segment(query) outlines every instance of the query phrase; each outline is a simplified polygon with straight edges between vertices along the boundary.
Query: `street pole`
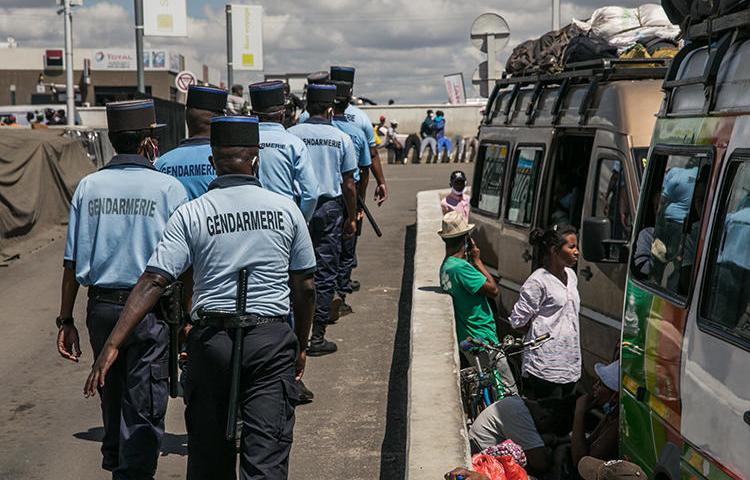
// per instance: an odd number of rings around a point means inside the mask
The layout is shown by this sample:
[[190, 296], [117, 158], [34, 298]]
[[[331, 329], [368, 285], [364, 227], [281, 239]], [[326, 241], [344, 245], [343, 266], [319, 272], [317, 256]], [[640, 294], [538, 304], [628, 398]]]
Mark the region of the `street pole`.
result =
[[232, 29], [232, 10], [231, 5], [226, 5], [225, 9], [226, 11], [226, 21], [227, 43], [227, 75], [228, 89], [232, 89], [231, 88], [234, 82], [233, 69], [233, 52]]
[[143, 21], [143, 0], [135, 0], [135, 24], [136, 46], [137, 78], [137, 90], [142, 94], [146, 94], [143, 61], [143, 28], [144, 30]]
[[72, 35], [72, 9], [70, 4], [70, 0], [64, 0], [64, 24], [65, 46], [66, 89], [66, 117], [67, 125], [71, 126], [75, 125], [75, 97], [73, 80], [74, 74]]
[[561, 15], [560, 4], [560, 0], [552, 0], [552, 30], [560, 30], [560, 19]]

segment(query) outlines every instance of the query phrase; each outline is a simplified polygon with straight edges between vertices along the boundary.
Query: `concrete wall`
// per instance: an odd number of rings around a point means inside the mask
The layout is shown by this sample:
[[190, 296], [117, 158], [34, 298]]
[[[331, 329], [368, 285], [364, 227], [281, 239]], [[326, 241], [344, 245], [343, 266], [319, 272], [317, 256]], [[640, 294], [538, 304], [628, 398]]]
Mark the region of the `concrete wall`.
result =
[[425, 117], [427, 108], [434, 111], [441, 110], [445, 113], [446, 123], [446, 133], [450, 138], [456, 135], [467, 136], [475, 136], [482, 118], [481, 111], [485, 105], [426, 105], [387, 105], [365, 106], [360, 107], [369, 117], [372, 123], [378, 123], [381, 115], [385, 116], [387, 121], [398, 120], [399, 124], [398, 131], [403, 134], [418, 133], [422, 122]]
[[407, 429], [406, 480], [433, 480], [442, 478], [445, 473], [458, 466], [470, 465], [469, 447], [459, 389], [459, 363], [451, 297], [439, 291], [439, 269], [443, 258], [444, 244], [436, 233], [441, 227], [440, 190], [418, 192], [417, 199], [417, 229], [411, 321], [411, 353], [409, 374], [408, 423]]

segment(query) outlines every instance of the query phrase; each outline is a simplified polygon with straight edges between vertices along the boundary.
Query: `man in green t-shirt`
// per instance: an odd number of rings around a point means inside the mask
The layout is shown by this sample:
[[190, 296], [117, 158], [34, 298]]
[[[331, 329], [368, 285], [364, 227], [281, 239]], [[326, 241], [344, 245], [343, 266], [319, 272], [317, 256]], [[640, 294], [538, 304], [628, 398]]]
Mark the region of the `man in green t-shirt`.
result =
[[[440, 270], [440, 281], [442, 289], [452, 296], [457, 338], [459, 343], [469, 337], [480, 339], [499, 344], [494, 317], [488, 299], [497, 297], [499, 290], [495, 280], [487, 270], [480, 258], [480, 251], [469, 235], [474, 229], [474, 224], [469, 224], [461, 213], [453, 211], [443, 215], [442, 230], [438, 232], [445, 243], [446, 255]], [[505, 358], [501, 358], [496, 365], [507, 386], [515, 383]], [[515, 388], [510, 389], [515, 392]]]

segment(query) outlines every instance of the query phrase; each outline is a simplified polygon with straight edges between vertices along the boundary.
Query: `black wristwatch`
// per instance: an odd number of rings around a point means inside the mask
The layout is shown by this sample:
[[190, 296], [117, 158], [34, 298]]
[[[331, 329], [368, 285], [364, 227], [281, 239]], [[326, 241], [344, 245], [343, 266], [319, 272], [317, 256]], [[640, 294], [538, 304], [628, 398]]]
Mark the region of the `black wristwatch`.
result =
[[73, 317], [69, 317], [63, 318], [59, 316], [56, 319], [56, 325], [58, 329], [62, 328], [63, 325], [73, 325], [74, 321]]

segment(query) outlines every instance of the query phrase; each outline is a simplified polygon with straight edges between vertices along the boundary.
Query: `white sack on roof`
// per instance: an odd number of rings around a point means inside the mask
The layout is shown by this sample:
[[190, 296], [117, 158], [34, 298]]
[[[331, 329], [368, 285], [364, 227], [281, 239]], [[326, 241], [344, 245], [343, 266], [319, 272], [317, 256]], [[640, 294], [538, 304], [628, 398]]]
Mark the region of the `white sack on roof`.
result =
[[[657, 4], [645, 4], [637, 8], [626, 8], [614, 6], [603, 7], [595, 10], [589, 20], [572, 20], [576, 25], [584, 31], [589, 31], [593, 34], [609, 41], [614, 37], [618, 37], [613, 44], [619, 46], [628, 43], [632, 44], [640, 38], [657, 35], [663, 38], [673, 40], [679, 33], [679, 27], [672, 25], [668, 19], [663, 8]], [[628, 31], [629, 35], [623, 35]]]
[[638, 16], [637, 9], [631, 9], [612, 6], [600, 8], [594, 11], [590, 20], [591, 28], [591, 33], [606, 39], [625, 31], [640, 27], [641, 25]]

